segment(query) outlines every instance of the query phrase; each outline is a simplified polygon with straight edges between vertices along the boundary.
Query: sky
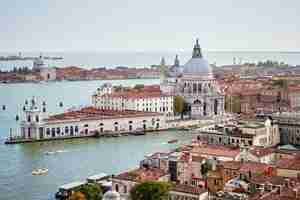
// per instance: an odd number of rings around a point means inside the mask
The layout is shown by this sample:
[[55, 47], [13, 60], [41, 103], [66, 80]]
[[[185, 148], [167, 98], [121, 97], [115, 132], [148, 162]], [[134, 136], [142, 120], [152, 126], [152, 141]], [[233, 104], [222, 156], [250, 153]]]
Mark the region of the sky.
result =
[[300, 11], [300, 0], [146, 0], [25, 0], [2, 0], [0, 4], [0, 20], [1, 24], [0, 39], [0, 51], [138, 51], [155, 51], [190, 50], [196, 38], [199, 38], [200, 45], [207, 51], [300, 51]]

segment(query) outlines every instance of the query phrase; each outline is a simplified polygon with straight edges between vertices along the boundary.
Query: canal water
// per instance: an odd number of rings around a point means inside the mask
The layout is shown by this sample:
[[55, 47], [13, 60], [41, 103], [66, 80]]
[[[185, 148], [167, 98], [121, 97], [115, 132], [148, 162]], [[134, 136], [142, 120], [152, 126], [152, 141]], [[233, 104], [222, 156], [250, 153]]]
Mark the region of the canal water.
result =
[[[0, 105], [6, 105], [6, 111], [0, 110], [0, 200], [46, 200], [54, 198], [54, 194], [60, 185], [74, 181], [82, 180], [91, 175], [103, 172], [108, 174], [117, 173], [127, 169], [136, 167], [141, 159], [147, 154], [157, 151], [165, 151], [174, 148], [178, 145], [190, 141], [193, 136], [184, 132], [168, 131], [157, 133], [152, 133], [145, 136], [130, 136], [115, 138], [88, 138], [60, 141], [53, 141], [38, 143], [34, 143], [11, 145], [3, 145], [4, 139], [8, 134], [10, 127], [17, 128], [17, 123], [15, 120], [15, 115], [21, 112], [25, 99], [34, 96], [47, 101], [48, 110], [54, 113], [61, 112], [65, 109], [75, 106], [77, 107], [91, 105], [91, 96], [96, 88], [109, 81], [81, 81], [83, 82], [58, 82], [38, 84], [18, 84], [0, 85]], [[112, 84], [116, 85], [153, 84], [160, 83], [157, 79], [140, 79], [136, 80], [118, 80], [110, 81]], [[32, 176], [31, 171], [38, 168], [49, 168], [48, 174], [43, 176]], [[179, 139], [179, 144], [169, 144], [166, 142], [172, 139]], [[59, 151], [60, 153], [49, 155], [44, 154], [49, 151]], [[63, 101], [65, 107], [59, 108], [59, 102]]]

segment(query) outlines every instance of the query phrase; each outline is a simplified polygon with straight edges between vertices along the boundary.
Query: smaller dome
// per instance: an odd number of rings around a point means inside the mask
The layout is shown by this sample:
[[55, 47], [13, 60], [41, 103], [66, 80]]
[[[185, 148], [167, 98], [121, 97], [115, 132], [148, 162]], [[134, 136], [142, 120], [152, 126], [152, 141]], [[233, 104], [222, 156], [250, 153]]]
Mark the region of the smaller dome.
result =
[[118, 192], [114, 191], [108, 191], [104, 194], [103, 199], [104, 200], [120, 200], [121, 198], [120, 199], [120, 194]]

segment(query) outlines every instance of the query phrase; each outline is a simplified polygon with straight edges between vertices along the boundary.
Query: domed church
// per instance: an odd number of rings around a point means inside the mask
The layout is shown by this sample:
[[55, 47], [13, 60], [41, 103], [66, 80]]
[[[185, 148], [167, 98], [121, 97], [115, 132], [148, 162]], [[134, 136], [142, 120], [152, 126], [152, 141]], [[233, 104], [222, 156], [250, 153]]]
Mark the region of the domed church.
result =
[[[213, 71], [207, 60], [203, 58], [202, 52], [197, 38], [196, 44], [194, 45], [192, 57], [187, 63], [183, 66], [182, 73], [176, 75], [176, 77], [168, 77], [161, 81], [162, 83], [162, 91], [169, 93], [172, 91], [173, 95], [178, 95], [183, 96], [187, 104], [192, 118], [198, 119], [205, 118], [211, 118], [215, 116], [222, 115], [224, 114], [224, 97], [219, 90], [217, 83], [214, 77]], [[169, 80], [175, 80], [171, 84]], [[170, 90], [170, 86], [176, 87]]]

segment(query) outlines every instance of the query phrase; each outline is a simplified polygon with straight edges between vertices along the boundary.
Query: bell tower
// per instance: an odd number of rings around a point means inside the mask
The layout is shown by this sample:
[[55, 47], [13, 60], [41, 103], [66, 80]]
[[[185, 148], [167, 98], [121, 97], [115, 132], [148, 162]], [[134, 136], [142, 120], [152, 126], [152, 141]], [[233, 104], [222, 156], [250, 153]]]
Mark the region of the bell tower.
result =
[[160, 82], [163, 83], [166, 81], [166, 75], [167, 69], [164, 57], [162, 57], [160, 65]]
[[46, 107], [45, 109], [46, 104], [44, 102], [42, 110], [40, 109], [37, 101], [35, 97], [33, 97], [30, 101], [28, 106], [24, 106], [24, 119], [22, 122], [21, 126], [21, 130], [22, 136], [26, 139], [40, 139], [40, 135], [42, 134], [37, 134], [40, 132], [39, 127], [43, 119], [44, 112], [46, 112]]

